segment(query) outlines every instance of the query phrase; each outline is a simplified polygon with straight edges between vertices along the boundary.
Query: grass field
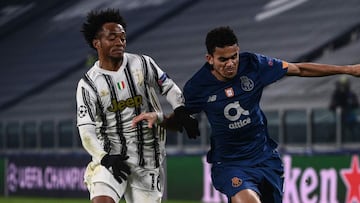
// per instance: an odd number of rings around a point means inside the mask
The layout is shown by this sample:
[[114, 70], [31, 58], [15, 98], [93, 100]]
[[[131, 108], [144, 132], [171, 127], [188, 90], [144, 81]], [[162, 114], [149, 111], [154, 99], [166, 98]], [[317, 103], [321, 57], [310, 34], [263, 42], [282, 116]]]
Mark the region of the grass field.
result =
[[[0, 197], [0, 203], [90, 203], [90, 201], [85, 199], [58, 199], [40, 198], [36, 198], [30, 197], [32, 198], [20, 197], [10, 197], [12, 198], [4, 197]], [[165, 201], [165, 200], [161, 203], [201, 203], [200, 201], [196, 201], [174, 200], [169, 200]], [[120, 201], [120, 203], [125, 203], [124, 201]]]

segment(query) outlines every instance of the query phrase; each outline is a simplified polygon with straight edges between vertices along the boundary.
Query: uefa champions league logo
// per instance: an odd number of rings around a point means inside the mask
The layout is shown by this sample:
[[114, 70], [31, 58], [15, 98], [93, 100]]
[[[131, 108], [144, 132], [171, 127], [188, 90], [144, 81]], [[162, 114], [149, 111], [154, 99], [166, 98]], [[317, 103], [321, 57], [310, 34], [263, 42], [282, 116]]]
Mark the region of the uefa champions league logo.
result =
[[81, 105], [78, 109], [78, 117], [81, 118], [85, 117], [88, 111], [87, 112], [87, 107], [85, 105]]

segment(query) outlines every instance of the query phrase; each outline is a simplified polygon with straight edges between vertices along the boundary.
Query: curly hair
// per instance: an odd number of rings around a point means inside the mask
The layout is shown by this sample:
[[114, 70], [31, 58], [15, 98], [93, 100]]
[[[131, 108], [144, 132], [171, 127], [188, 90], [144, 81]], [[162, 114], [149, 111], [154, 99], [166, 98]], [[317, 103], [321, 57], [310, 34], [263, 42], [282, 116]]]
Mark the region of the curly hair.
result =
[[83, 23], [81, 32], [82, 32], [84, 37], [88, 44], [91, 48], [95, 49], [92, 42], [96, 38], [98, 34], [101, 31], [103, 24], [111, 22], [119, 24], [126, 30], [126, 24], [123, 17], [120, 14], [120, 13], [119, 9], [107, 9], [105, 10], [93, 10], [88, 13], [87, 16], [86, 22]]
[[222, 26], [224, 27], [219, 27], [209, 31], [206, 37], [206, 46], [208, 54], [211, 54], [211, 56], [214, 52], [216, 47], [218, 47], [222, 48], [226, 46], [231, 46], [235, 44], [238, 44], [238, 41], [236, 35], [235, 35], [233, 30], [228, 26]]

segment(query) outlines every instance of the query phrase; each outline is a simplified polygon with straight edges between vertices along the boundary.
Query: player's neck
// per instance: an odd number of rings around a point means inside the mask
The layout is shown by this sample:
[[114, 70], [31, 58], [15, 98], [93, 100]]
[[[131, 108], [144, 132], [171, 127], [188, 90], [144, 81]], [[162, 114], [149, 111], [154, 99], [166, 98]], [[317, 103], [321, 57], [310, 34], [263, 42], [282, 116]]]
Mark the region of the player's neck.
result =
[[99, 63], [100, 68], [110, 71], [115, 71], [119, 70], [120, 67], [123, 61], [124, 60], [121, 59], [117, 60], [100, 60]]

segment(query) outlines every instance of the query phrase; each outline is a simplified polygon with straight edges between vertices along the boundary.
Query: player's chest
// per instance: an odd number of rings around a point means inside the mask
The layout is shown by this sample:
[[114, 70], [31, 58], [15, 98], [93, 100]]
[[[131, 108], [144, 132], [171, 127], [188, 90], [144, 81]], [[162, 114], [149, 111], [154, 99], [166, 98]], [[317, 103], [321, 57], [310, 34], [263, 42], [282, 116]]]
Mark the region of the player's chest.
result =
[[254, 104], [258, 103], [261, 93], [261, 84], [256, 81], [256, 77], [253, 77], [245, 75], [239, 77], [235, 80], [223, 85], [209, 93], [206, 103], [207, 106], [210, 111], [219, 112], [223, 112], [225, 108], [231, 108], [234, 106], [241, 106], [248, 109], [253, 107]]
[[144, 75], [142, 69], [138, 68], [134, 68], [130, 69], [128, 68], [117, 72], [109, 74], [100, 74], [97, 78], [95, 82], [97, 88], [101, 96], [102, 95], [110, 95], [115, 93], [118, 94], [122, 94], [128, 91], [135, 91], [135, 92], [143, 87], [144, 83]]
[[141, 106], [143, 100], [144, 90], [144, 77], [143, 73], [141, 69], [131, 69], [117, 72], [113, 74], [104, 74], [97, 78], [96, 83], [98, 93], [102, 106], [112, 112], [120, 111], [121, 113], [124, 109], [129, 108], [137, 107]]

